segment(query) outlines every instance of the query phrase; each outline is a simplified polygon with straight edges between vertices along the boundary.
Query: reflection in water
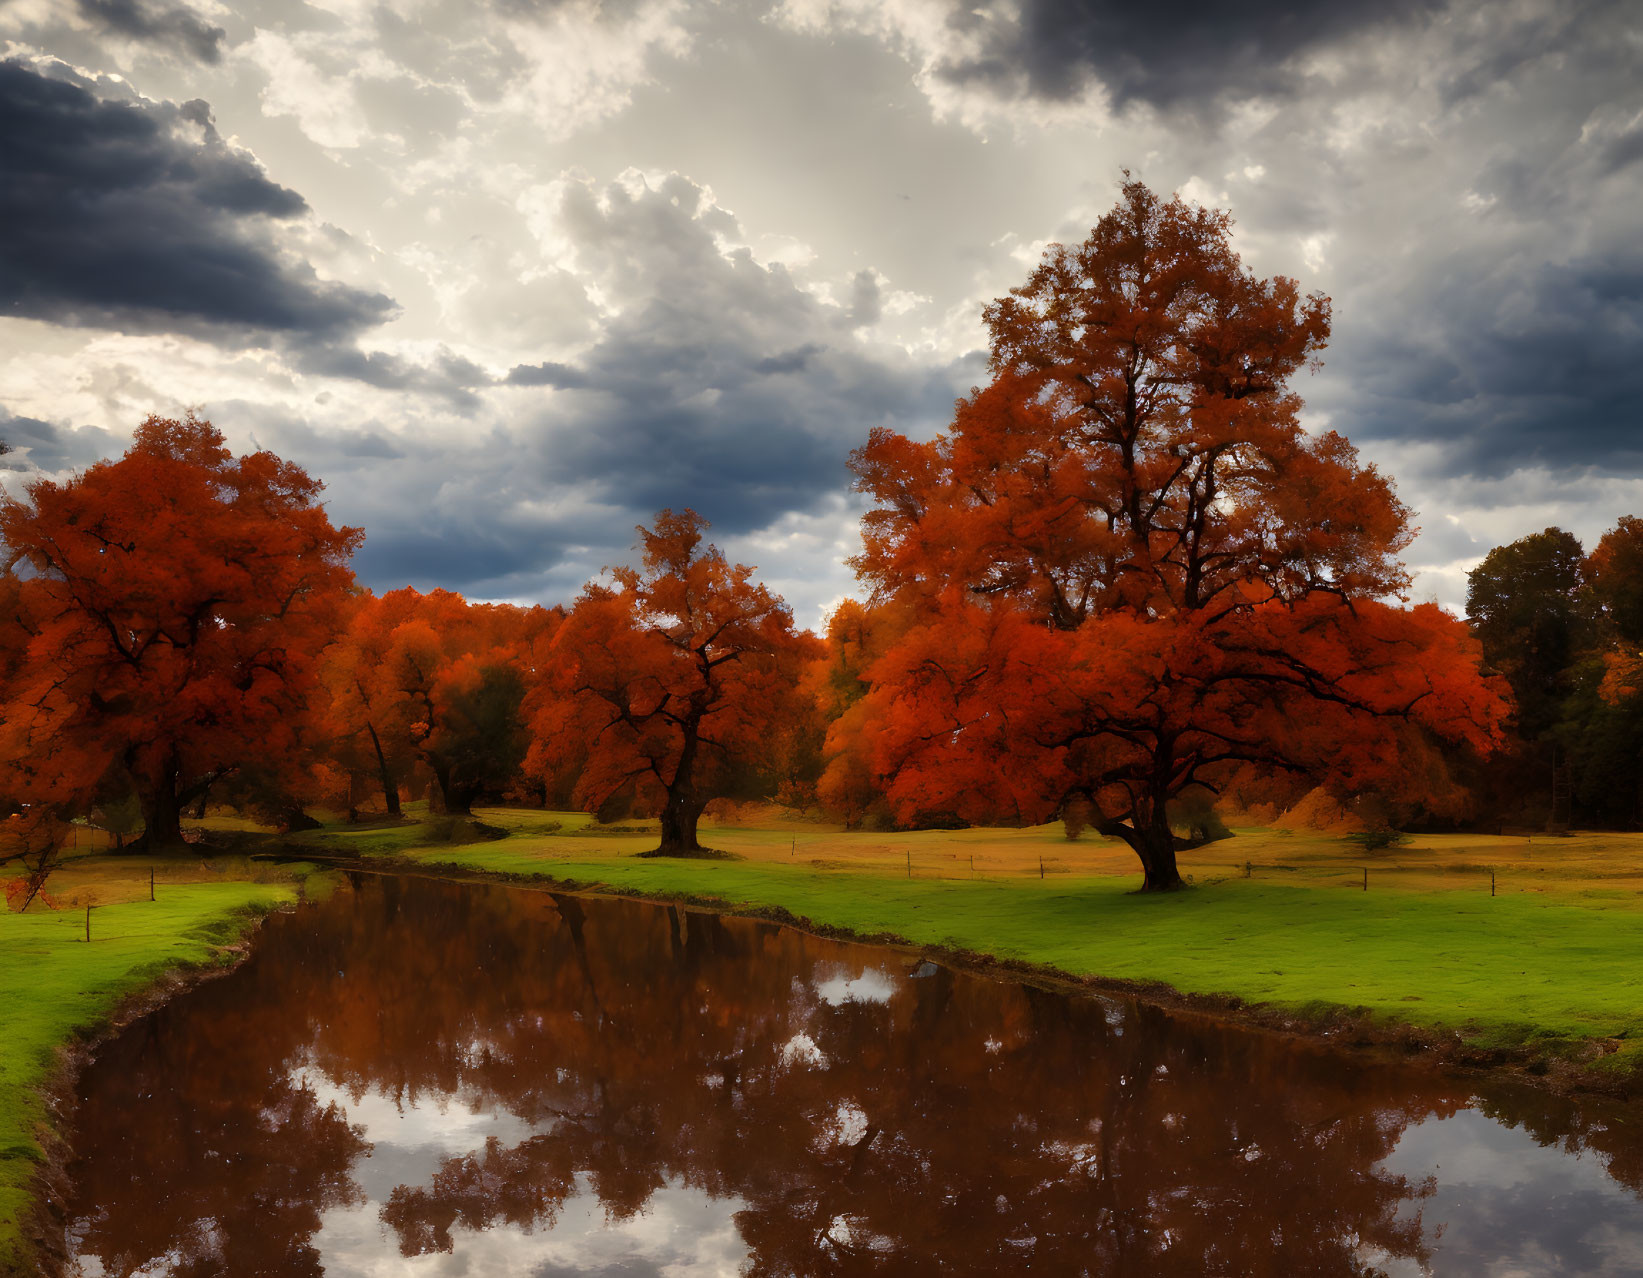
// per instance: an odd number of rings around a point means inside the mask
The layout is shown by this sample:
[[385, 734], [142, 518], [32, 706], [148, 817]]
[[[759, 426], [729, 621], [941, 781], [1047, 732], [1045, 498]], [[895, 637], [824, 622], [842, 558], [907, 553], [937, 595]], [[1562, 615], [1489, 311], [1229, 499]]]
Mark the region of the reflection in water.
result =
[[1278, 1274], [1636, 1272], [1643, 1212], [1631, 1190], [1643, 1166], [1629, 1121], [1534, 1095], [1474, 1101], [1442, 1079], [1113, 1000], [1077, 997], [956, 973], [888, 951], [828, 942], [770, 925], [641, 904], [364, 876], [325, 902], [268, 921], [248, 963], [128, 1028], [84, 1074], [69, 1238], [81, 1273], [194, 1275], [428, 1273], [599, 1275]]

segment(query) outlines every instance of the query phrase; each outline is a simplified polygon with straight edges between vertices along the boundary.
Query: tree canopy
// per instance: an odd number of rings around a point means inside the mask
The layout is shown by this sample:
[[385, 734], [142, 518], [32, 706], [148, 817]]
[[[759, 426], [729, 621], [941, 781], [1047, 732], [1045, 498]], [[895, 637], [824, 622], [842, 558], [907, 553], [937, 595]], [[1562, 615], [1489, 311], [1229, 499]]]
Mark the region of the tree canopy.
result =
[[322, 485], [298, 467], [263, 451], [234, 458], [211, 423], [190, 416], [180, 420], [149, 417], [125, 455], [66, 481], [36, 480], [23, 499], [0, 497], [0, 532], [9, 556], [22, 654], [0, 710], [0, 752], [15, 770], [13, 784], [35, 800], [88, 802], [102, 789], [126, 787], [139, 795], [149, 843], [176, 842], [181, 806], [253, 754], [266, 761], [299, 751], [319, 653], [330, 638], [353, 578], [348, 563], [362, 533], [332, 526], [319, 500]]
[[624, 794], [661, 817], [661, 853], [699, 852], [698, 820], [710, 800], [773, 789], [772, 765], [782, 757], [782, 738], [802, 716], [800, 685], [802, 665], [817, 652], [813, 639], [794, 627], [791, 612], [781, 600], [752, 579], [752, 568], [730, 564], [716, 547], [701, 544], [706, 523], [695, 512], [663, 510], [651, 530], [641, 527], [642, 567], [610, 570], [617, 589], [591, 586], [553, 640], [534, 717], [533, 767], [546, 774], [570, 765], [578, 770], [574, 797], [590, 811], [599, 811]]
[[987, 308], [993, 380], [959, 403], [950, 431], [925, 444], [879, 428], [853, 459], [861, 488], [874, 500], [857, 566], [875, 601], [912, 604], [916, 621], [872, 666], [868, 709], [842, 725], [837, 752], [866, 752], [899, 815], [992, 810], [1040, 820], [1073, 795], [1089, 799], [1102, 832], [1126, 839], [1140, 856], [1150, 889], [1179, 884], [1168, 802], [1239, 764], [1331, 774], [1343, 787], [1398, 786], [1415, 775], [1426, 798], [1441, 802], [1449, 790], [1428, 742], [1432, 735], [1487, 750], [1498, 741], [1506, 703], [1478, 674], [1475, 641], [1443, 610], [1397, 603], [1408, 579], [1397, 555], [1410, 538], [1406, 511], [1387, 480], [1338, 434], [1304, 432], [1290, 378], [1320, 351], [1329, 333], [1329, 300], [1301, 294], [1293, 280], [1255, 278], [1230, 249], [1228, 217], [1159, 196], [1130, 180], [1119, 203], [1078, 247], [1052, 246], [1026, 284]]

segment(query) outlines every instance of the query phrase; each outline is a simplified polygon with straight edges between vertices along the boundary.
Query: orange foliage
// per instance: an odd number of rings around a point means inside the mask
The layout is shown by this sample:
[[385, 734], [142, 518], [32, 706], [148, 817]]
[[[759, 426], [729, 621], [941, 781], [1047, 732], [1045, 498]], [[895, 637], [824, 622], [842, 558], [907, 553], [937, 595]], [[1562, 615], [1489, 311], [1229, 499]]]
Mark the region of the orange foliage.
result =
[[752, 568], [729, 564], [716, 548], [700, 544], [705, 522], [693, 512], [663, 510], [651, 530], [641, 528], [643, 568], [612, 570], [616, 591], [590, 585], [554, 638], [540, 685], [533, 697], [531, 769], [550, 778], [568, 769], [575, 771], [574, 799], [590, 811], [600, 811], [624, 795], [662, 816], [662, 851], [698, 851], [697, 821], [708, 802], [719, 797], [751, 797], [772, 791], [779, 779], [774, 772], [806, 707], [798, 685], [803, 664], [819, 653], [813, 637], [794, 629], [789, 608], [752, 578]]
[[455, 593], [439, 589], [426, 594], [406, 587], [378, 597], [366, 593], [355, 601], [346, 626], [325, 659], [325, 682], [330, 695], [329, 715], [339, 757], [352, 769], [376, 774], [390, 814], [399, 812], [399, 786], [415, 763], [429, 768], [446, 812], [466, 813], [480, 793], [502, 791], [517, 770], [525, 749], [518, 708], [527, 676], [562, 618], [559, 610], [471, 604]]
[[1615, 638], [1625, 645], [1643, 645], [1643, 519], [1630, 515], [1620, 517], [1615, 528], [1608, 531], [1587, 559], [1586, 570], [1592, 593]]
[[15, 862], [23, 868], [23, 873], [5, 880], [5, 893], [8, 909], [23, 913], [37, 897], [54, 910], [59, 903], [43, 890], [47, 880], [60, 863], [62, 851], [70, 833], [68, 825], [46, 805], [37, 804], [0, 821], [0, 867]]
[[99, 787], [136, 788], [151, 843], [176, 842], [180, 806], [253, 755], [268, 766], [298, 756], [316, 660], [352, 580], [348, 561], [362, 534], [332, 527], [318, 499], [322, 486], [297, 467], [263, 451], [235, 459], [211, 424], [190, 416], [180, 421], [149, 417], [125, 456], [62, 483], [38, 479], [23, 500], [0, 498], [0, 535], [19, 574], [12, 588], [26, 644], [0, 713], [0, 755], [15, 772], [16, 784], [36, 799], [88, 799]]
[[959, 405], [950, 432], [926, 444], [877, 429], [854, 460], [861, 487], [875, 498], [856, 567], [878, 602], [916, 611], [920, 619], [870, 665], [871, 692], [835, 725], [828, 786], [855, 767], [881, 783], [898, 817], [1043, 820], [1072, 795], [1090, 800], [1101, 831], [1127, 839], [1142, 861], [1149, 889], [1178, 884], [1168, 801], [1243, 764], [1326, 775], [1341, 789], [1409, 790], [1435, 807], [1457, 801], [1431, 738], [1487, 749], [1499, 740], [1506, 704], [1479, 674], [1476, 647], [1461, 623], [1437, 608], [1390, 604], [1408, 582], [1397, 555], [1412, 535], [1390, 482], [1336, 434], [1306, 435], [1287, 379], [1321, 350], [1330, 327], [1328, 299], [1301, 296], [1293, 280], [1254, 278], [1230, 251], [1226, 215], [1160, 200], [1138, 182], [1127, 182], [1122, 200], [1080, 247], [1052, 246], [1027, 284], [988, 308], [994, 380]]
[[846, 598], [829, 618], [823, 655], [811, 663], [804, 676], [805, 694], [828, 726], [825, 763], [815, 790], [822, 805], [851, 826], [889, 818], [883, 791], [868, 762], [871, 753], [862, 737], [873, 725], [872, 707], [864, 700], [871, 687], [869, 673], [875, 661], [918, 620], [915, 610], [898, 605], [868, 606]]

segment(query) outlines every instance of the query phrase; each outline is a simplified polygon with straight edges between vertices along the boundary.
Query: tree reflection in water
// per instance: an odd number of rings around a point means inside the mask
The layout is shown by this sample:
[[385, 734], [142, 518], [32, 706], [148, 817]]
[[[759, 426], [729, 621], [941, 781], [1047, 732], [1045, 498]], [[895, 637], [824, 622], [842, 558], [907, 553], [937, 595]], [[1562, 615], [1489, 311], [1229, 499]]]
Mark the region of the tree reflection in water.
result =
[[[645, 1212], [662, 1188], [687, 1187], [733, 1214], [751, 1275], [996, 1273], [1365, 1274], [1395, 1258], [1422, 1265], [1432, 1243], [1419, 1211], [1431, 1182], [1412, 1182], [1380, 1166], [1411, 1121], [1452, 1113], [1465, 1098], [1436, 1078], [1132, 1005], [955, 973], [890, 952], [831, 943], [775, 926], [648, 905], [408, 879], [360, 877], [325, 902], [269, 921], [248, 963], [128, 1029], [84, 1075], [70, 1235], [78, 1255], [124, 1276], [156, 1262], [176, 1274], [322, 1273], [325, 1214], [368, 1203], [381, 1213], [380, 1259], [461, 1250], [478, 1232], [509, 1228], [549, 1236], [566, 1203], [592, 1193], [613, 1224]], [[383, 1097], [406, 1110], [450, 1107], [509, 1116], [510, 1130], [372, 1197], [359, 1184], [371, 1146], [326, 1091]]]

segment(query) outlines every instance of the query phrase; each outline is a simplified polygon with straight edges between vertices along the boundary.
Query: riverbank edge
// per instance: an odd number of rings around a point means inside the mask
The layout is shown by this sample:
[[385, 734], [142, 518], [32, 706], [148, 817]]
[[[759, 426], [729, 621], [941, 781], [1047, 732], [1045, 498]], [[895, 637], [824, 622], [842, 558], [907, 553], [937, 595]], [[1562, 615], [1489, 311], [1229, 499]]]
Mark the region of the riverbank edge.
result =
[[1150, 1006], [1350, 1051], [1428, 1065], [1482, 1077], [1508, 1079], [1560, 1094], [1590, 1093], [1622, 1100], [1643, 1099], [1643, 1067], [1621, 1070], [1594, 1064], [1619, 1050], [1619, 1041], [1603, 1037], [1563, 1040], [1555, 1052], [1543, 1045], [1484, 1047], [1468, 1042], [1460, 1030], [1424, 1026], [1372, 1015], [1365, 1009], [1329, 1003], [1302, 1009], [1248, 1001], [1235, 995], [1184, 992], [1162, 980], [1139, 980], [1075, 973], [1047, 964], [1004, 957], [978, 950], [920, 943], [891, 932], [868, 933], [795, 914], [782, 906], [741, 902], [711, 895], [647, 890], [537, 873], [491, 870], [415, 856], [381, 854], [359, 857], [326, 856], [308, 846], [285, 853], [261, 853], [277, 859], [302, 859], [336, 870], [421, 876], [444, 881], [482, 883], [661, 904], [782, 924], [821, 938], [887, 946], [983, 975], [1004, 975], [1055, 990], [1129, 997]]
[[43, 1154], [27, 1187], [29, 1204], [18, 1217], [15, 1236], [0, 1236], [0, 1278], [61, 1278], [67, 1261], [64, 1208], [69, 1188], [67, 1166], [70, 1162], [79, 1075], [98, 1050], [130, 1025], [191, 989], [232, 972], [248, 957], [255, 934], [269, 914], [293, 910], [301, 898], [268, 906], [239, 906], [223, 912], [219, 921], [235, 928], [234, 940], [220, 947], [213, 961], [178, 961], [155, 973], [150, 981], [116, 999], [97, 1019], [75, 1029], [72, 1036], [57, 1044], [54, 1062], [39, 1082], [28, 1088], [40, 1100], [46, 1119], [35, 1131]]

